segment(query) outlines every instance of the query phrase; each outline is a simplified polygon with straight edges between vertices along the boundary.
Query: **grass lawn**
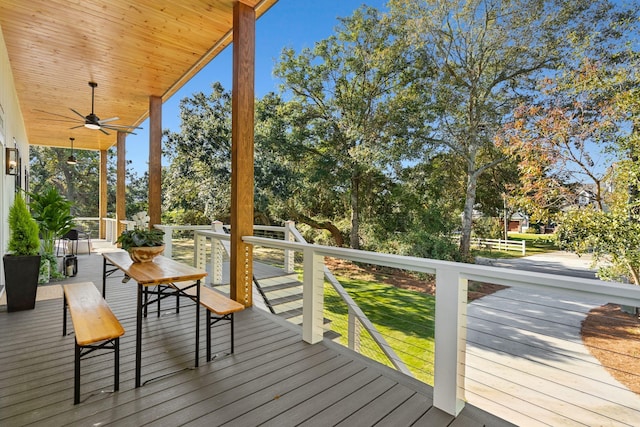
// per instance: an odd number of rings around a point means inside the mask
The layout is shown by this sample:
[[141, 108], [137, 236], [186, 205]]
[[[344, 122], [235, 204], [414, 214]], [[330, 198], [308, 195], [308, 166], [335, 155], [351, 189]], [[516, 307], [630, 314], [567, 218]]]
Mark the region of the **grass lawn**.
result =
[[[378, 331], [417, 378], [429, 384], [433, 385], [434, 328], [435, 298], [430, 295], [398, 288], [394, 286], [370, 281], [336, 276], [345, 289], [374, 325]], [[347, 347], [348, 318], [347, 307], [330, 284], [325, 284], [325, 317], [331, 321], [331, 329], [341, 335], [339, 342]], [[367, 332], [361, 329], [360, 352], [370, 358], [391, 367], [389, 360], [379, 349]]]

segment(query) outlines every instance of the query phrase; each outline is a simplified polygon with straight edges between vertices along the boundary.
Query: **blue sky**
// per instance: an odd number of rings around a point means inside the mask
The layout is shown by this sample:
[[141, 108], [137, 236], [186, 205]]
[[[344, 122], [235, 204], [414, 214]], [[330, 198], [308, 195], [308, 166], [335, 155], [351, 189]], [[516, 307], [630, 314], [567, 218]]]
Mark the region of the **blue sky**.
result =
[[[256, 97], [260, 98], [270, 91], [278, 91], [279, 82], [272, 75], [273, 66], [283, 47], [291, 47], [297, 52], [306, 47], [312, 47], [314, 43], [330, 36], [338, 23], [337, 18], [349, 16], [364, 3], [386, 11], [386, 0], [280, 0], [256, 22], [256, 79], [255, 83]], [[179, 130], [179, 101], [198, 91], [210, 93], [211, 82], [220, 81], [227, 90], [231, 90], [232, 82], [232, 47], [229, 46], [175, 94], [163, 104], [163, 121], [162, 125], [163, 129]], [[127, 158], [133, 161], [132, 166], [140, 175], [147, 170], [148, 160], [148, 121], [145, 121], [137, 135], [129, 135], [126, 140]]]

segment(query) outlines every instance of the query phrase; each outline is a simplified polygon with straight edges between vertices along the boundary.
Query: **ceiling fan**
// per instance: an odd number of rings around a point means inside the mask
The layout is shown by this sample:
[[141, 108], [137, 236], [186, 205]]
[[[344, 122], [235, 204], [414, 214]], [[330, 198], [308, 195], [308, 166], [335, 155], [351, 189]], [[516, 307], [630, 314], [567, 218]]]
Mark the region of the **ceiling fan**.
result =
[[[94, 112], [95, 89], [98, 83], [89, 81], [88, 84], [92, 88], [91, 105], [91, 114], [84, 116], [76, 110], [72, 108], [69, 109], [78, 116], [83, 122], [82, 124], [69, 128], [74, 129], [84, 127], [95, 130], [99, 130], [108, 136], [110, 134], [105, 130], [110, 130], [123, 132], [131, 134], [136, 134], [132, 131], [135, 129], [142, 129], [141, 127], [112, 124], [113, 121], [119, 120], [119, 117], [114, 117], [106, 119], [100, 119]], [[40, 110], [36, 110], [49, 114], [65, 118], [67, 120], [57, 120], [60, 121], [72, 121], [77, 123], [79, 119], [75, 117], [70, 117], [63, 115]]]

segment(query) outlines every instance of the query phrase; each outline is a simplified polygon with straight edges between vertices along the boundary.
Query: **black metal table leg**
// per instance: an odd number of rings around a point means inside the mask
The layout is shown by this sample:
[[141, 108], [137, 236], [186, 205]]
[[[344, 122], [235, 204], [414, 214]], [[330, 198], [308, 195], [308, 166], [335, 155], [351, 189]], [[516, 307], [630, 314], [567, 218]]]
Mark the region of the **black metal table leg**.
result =
[[206, 360], [207, 362], [211, 361], [211, 334], [212, 336], [211, 327], [211, 312], [207, 309], [206, 316], [206, 338], [207, 342], [206, 349]]
[[140, 387], [141, 383], [141, 352], [142, 314], [143, 307], [142, 306], [142, 290], [143, 286], [139, 284], [137, 286], [138, 289], [137, 294], [137, 307], [136, 330], [136, 356], [135, 379], [135, 388]]
[[157, 318], [160, 318], [161, 312], [161, 298], [162, 294], [164, 291], [164, 285], [158, 285], [156, 288], [158, 293], [157, 294]]
[[143, 317], [145, 317], [146, 319], [148, 312], [148, 288], [146, 287], [144, 287], [143, 292], [144, 301], [143, 306]]
[[196, 324], [195, 347], [195, 367], [199, 367], [199, 344], [200, 322], [200, 287], [201, 281], [197, 279], [196, 286]]

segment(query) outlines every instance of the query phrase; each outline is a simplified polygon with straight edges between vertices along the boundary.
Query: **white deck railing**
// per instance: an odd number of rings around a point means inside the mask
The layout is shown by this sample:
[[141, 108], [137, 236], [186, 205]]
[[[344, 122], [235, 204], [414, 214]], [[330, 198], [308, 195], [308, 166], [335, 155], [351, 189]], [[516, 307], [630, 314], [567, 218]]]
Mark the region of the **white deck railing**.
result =
[[467, 289], [469, 280], [492, 283], [516, 288], [529, 289], [539, 292], [557, 292], [582, 298], [598, 297], [607, 302], [640, 307], [640, 288], [628, 285], [547, 274], [476, 265], [426, 259], [299, 243], [281, 241], [245, 235], [243, 241], [253, 245], [292, 250], [303, 253], [303, 278], [304, 296], [303, 319], [303, 338], [306, 342], [313, 343], [323, 340], [323, 316], [324, 256], [416, 272], [436, 274], [434, 390], [434, 405], [448, 413], [456, 415], [463, 409], [465, 398], [464, 393], [466, 332]]
[[[414, 376], [410, 370], [387, 342], [383, 336], [357, 305], [338, 281], [325, 266], [323, 272], [327, 280], [333, 287], [348, 309], [348, 347], [359, 352], [361, 332], [361, 328], [368, 333], [377, 347], [381, 351], [392, 366], [407, 375]], [[206, 268], [207, 240], [211, 245], [211, 263], [210, 267], [212, 283], [218, 284], [223, 282], [222, 273], [222, 265], [223, 253], [229, 254], [230, 247], [229, 245], [230, 235], [223, 230], [228, 227], [219, 222], [214, 222], [214, 230], [210, 231], [198, 230], [195, 234], [195, 246], [194, 265], [200, 268]], [[297, 230], [293, 221], [287, 221], [283, 227], [254, 225], [254, 231], [274, 233], [279, 237], [283, 237], [287, 242], [297, 242], [307, 244], [304, 238]], [[295, 250], [284, 248], [284, 258], [285, 272], [290, 273], [294, 271]]]
[[[506, 304], [528, 306], [527, 310], [536, 311], [529, 306], [534, 295], [558, 295], [579, 301], [590, 299], [635, 307], [640, 306], [640, 288], [623, 284], [470, 264], [466, 264], [308, 244], [296, 241], [296, 232], [286, 227], [255, 227], [268, 234], [274, 233], [285, 240], [254, 236], [245, 236], [242, 241], [257, 246], [280, 249], [286, 252], [285, 263], [292, 272], [296, 253], [302, 254], [303, 286], [304, 296], [302, 322], [303, 339], [311, 344], [322, 340], [325, 330], [323, 325], [325, 272], [324, 259], [328, 257], [419, 273], [436, 274], [434, 353], [432, 360], [423, 360], [424, 364], [433, 363], [434, 406], [450, 414], [458, 414], [469, 396], [474, 396], [472, 402], [478, 407], [477, 399], [484, 400], [496, 399], [497, 406], [506, 407], [507, 412], [521, 411], [518, 402], [513, 409], [496, 397], [479, 395], [464, 384], [480, 381], [485, 372], [467, 378], [467, 370], [474, 368], [466, 364], [470, 355], [477, 364], [478, 355], [469, 353], [468, 346], [474, 345], [472, 353], [477, 353], [477, 343], [467, 342], [467, 333], [475, 334], [478, 328], [476, 314], [467, 317], [467, 295], [469, 280], [507, 286], [519, 290], [524, 296], [518, 302], [505, 297]], [[195, 265], [205, 269], [209, 250], [212, 283], [222, 283], [222, 260], [229, 242], [229, 235], [224, 231], [221, 222], [195, 230]], [[631, 394], [628, 390], [607, 392], [603, 386], [604, 399], [623, 420], [640, 417], [640, 397], [630, 396], [630, 403], [620, 396]], [[358, 349], [356, 324], [368, 323], [367, 313], [359, 313], [349, 307], [348, 347]], [[542, 380], [560, 383], [565, 380], [533, 376], [527, 380], [532, 384], [523, 386], [516, 381], [507, 385], [505, 393], [518, 396], [520, 387], [535, 389]], [[555, 354], [539, 355], [537, 348], [529, 357], [540, 365], [555, 365], [562, 356], [570, 359], [577, 356]], [[580, 394], [574, 400], [587, 402], [582, 405], [589, 416], [605, 417], [609, 415], [595, 414], [597, 403], [592, 404], [579, 393], [590, 394], [576, 386], [569, 392]], [[565, 326], [555, 319], [543, 319], [547, 326], [532, 326], [549, 330], [549, 341], [558, 339], [554, 334]], [[549, 399], [563, 403], [565, 388], [559, 385], [557, 390], [548, 392]], [[558, 415], [561, 419], [572, 419], [573, 406], [565, 405]], [[513, 339], [519, 345], [522, 340], [536, 340], [528, 330]], [[597, 361], [575, 369], [587, 372], [597, 365]], [[481, 328], [505, 328], [503, 324], [497, 322], [489, 326], [483, 324]], [[544, 409], [545, 402], [534, 402], [535, 410]], [[171, 227], [164, 230], [191, 229], [195, 226]], [[520, 357], [505, 350], [510, 360]], [[401, 359], [399, 364], [393, 364], [402, 372], [404, 363]], [[492, 341], [494, 332], [490, 330], [485, 335]], [[536, 420], [536, 415], [530, 415], [526, 420]], [[524, 396], [522, 405], [529, 404]], [[529, 372], [522, 372], [522, 376], [529, 376]], [[386, 343], [384, 336], [380, 342]]]

